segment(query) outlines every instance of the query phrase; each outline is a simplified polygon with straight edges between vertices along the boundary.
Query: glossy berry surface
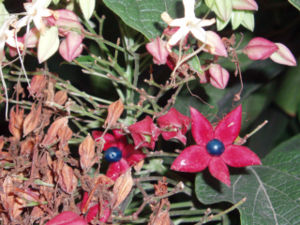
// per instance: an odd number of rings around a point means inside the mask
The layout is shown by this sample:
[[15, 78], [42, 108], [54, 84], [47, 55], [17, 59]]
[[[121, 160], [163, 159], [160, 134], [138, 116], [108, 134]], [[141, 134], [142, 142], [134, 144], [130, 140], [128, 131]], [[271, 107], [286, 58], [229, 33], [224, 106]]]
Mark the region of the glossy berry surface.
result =
[[122, 157], [122, 153], [120, 149], [116, 147], [111, 147], [107, 149], [104, 153], [104, 158], [109, 162], [116, 162], [120, 161]]
[[213, 139], [207, 143], [206, 148], [209, 154], [213, 155], [214, 156], [218, 156], [222, 154], [224, 152], [225, 148], [224, 144], [219, 140], [217, 139]]

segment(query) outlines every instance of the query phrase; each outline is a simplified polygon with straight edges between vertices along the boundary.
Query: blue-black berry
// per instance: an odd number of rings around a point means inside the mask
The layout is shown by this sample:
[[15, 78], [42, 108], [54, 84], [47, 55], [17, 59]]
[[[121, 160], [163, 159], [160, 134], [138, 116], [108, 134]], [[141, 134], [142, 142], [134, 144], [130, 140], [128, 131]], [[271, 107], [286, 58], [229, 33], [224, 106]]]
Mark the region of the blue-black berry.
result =
[[225, 148], [224, 144], [219, 140], [217, 139], [213, 139], [207, 143], [206, 148], [209, 154], [216, 156], [218, 156], [222, 154], [224, 152]]
[[111, 147], [107, 149], [104, 153], [104, 158], [109, 162], [116, 162], [120, 161], [122, 157], [122, 153], [120, 149], [116, 147]]

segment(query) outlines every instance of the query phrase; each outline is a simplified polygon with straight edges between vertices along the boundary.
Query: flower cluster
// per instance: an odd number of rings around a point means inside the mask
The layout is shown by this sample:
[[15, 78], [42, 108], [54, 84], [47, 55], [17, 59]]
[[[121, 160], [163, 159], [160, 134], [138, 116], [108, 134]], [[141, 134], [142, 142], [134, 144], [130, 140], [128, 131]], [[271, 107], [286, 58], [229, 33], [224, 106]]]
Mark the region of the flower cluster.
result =
[[174, 108], [172, 108], [168, 113], [158, 118], [159, 128], [155, 125], [151, 117], [147, 116], [142, 120], [128, 127], [134, 142], [134, 144], [129, 144], [126, 137], [121, 130], [113, 130], [111, 134], [104, 134], [100, 131], [93, 131], [92, 134], [96, 142], [100, 141], [103, 137], [105, 143], [103, 148], [105, 161], [110, 162], [106, 175], [112, 179], [115, 180], [122, 174], [126, 172], [129, 168], [141, 162], [146, 156], [141, 149], [143, 147], [153, 150], [160, 134], [161, 134], [166, 141], [173, 138], [178, 140], [185, 144], [186, 144], [186, 137], [184, 136], [188, 129], [190, 122], [189, 117], [183, 115]]
[[[82, 42], [84, 37], [82, 33], [83, 28], [78, 17], [74, 12], [65, 9], [59, 10], [53, 10], [47, 9], [51, 2], [48, 0], [38, 0], [24, 3], [25, 12], [23, 13], [26, 15], [19, 19], [14, 15], [10, 15], [4, 22], [0, 30], [1, 39], [0, 52], [1, 52], [0, 59], [2, 61], [4, 57], [4, 47], [6, 43], [10, 50], [10, 56], [14, 57], [24, 51], [25, 48], [37, 48], [37, 56], [40, 64], [48, 59], [58, 50], [60, 54], [65, 60], [70, 62], [81, 54], [83, 47]], [[24, 26], [26, 29], [26, 33], [22, 36], [17, 36]], [[59, 45], [59, 36], [66, 37]], [[32, 23], [35, 25], [30, 29]]]
[[[179, 53], [179, 55], [185, 55], [184, 49], [190, 49], [195, 46], [188, 45], [188, 37], [190, 33], [196, 39], [198, 50], [214, 55], [214, 61], [201, 63], [203, 71], [199, 71], [198, 76], [201, 83], [209, 83], [213, 86], [219, 89], [223, 89], [226, 87], [230, 77], [228, 71], [217, 62], [218, 57], [228, 57], [231, 53], [232, 49], [224, 45], [226, 38], [221, 38], [216, 32], [209, 30], [205, 31], [203, 27], [212, 26], [216, 21], [216, 19], [201, 19], [196, 17], [195, 12], [195, 0], [183, 0], [184, 12], [184, 18], [172, 19], [167, 12], [163, 12], [161, 16], [164, 21], [169, 25], [164, 31], [162, 36], [168, 39], [164, 40], [158, 37], [146, 44], [146, 49], [153, 57], [153, 63], [159, 65], [166, 64], [171, 70], [178, 69], [177, 65], [181, 63], [178, 55], [178, 51], [184, 51]], [[229, 21], [232, 17], [232, 25], [235, 29], [241, 24], [252, 31], [254, 29], [248, 24], [254, 24], [254, 19], [253, 14], [249, 13], [258, 9], [257, 3], [253, 0], [244, 0], [240, 1], [233, 1], [232, 5], [223, 3], [220, 1], [207, 1], [206, 4], [216, 15], [220, 20]], [[263, 38], [257, 37], [250, 41], [248, 45], [241, 51], [253, 60], [261, 60], [269, 58], [275, 62], [281, 64], [292, 66], [296, 66], [296, 61], [293, 55], [287, 47], [280, 43], [274, 43]], [[171, 49], [177, 45], [181, 46], [176, 50]], [[184, 63], [188, 69], [187, 62]], [[182, 74], [180, 70], [178, 74]], [[217, 23], [218, 30], [219, 28]]]
[[[157, 121], [159, 128], [155, 125], [152, 119], [148, 116], [144, 119], [128, 127], [128, 129], [134, 141], [134, 145], [128, 143], [126, 137], [122, 134], [120, 130], [113, 130], [113, 135], [109, 134], [104, 134], [103, 138], [105, 142], [104, 147], [104, 157], [110, 164], [107, 172], [107, 176], [115, 180], [132, 166], [143, 160], [146, 156], [141, 149], [143, 147], [153, 150], [160, 133], [165, 140], [176, 139], [186, 145], [187, 139], [185, 135], [188, 130], [190, 122], [192, 123], [191, 129], [196, 145], [191, 145], [184, 149], [172, 164], [171, 169], [183, 172], [199, 172], [203, 170], [207, 167], [212, 175], [219, 180], [230, 187], [230, 180], [229, 171], [227, 165], [233, 167], [243, 167], [261, 164], [259, 157], [246, 147], [234, 144], [234, 142], [238, 137], [241, 126], [242, 107], [239, 106], [221, 120], [214, 129], [209, 121], [199, 112], [195, 109], [191, 107], [191, 119], [188, 117], [178, 112], [175, 108], [171, 108], [168, 113], [158, 118]], [[102, 137], [103, 133], [99, 131], [93, 131], [93, 137], [98, 142]]]

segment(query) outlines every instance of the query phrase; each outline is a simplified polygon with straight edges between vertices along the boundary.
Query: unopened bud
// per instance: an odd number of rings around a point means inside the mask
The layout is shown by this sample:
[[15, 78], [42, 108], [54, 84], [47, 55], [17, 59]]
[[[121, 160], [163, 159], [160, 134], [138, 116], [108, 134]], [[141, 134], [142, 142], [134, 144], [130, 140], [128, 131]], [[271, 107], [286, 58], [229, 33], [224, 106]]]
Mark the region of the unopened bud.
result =
[[289, 66], [296, 66], [297, 64], [296, 60], [294, 56], [288, 48], [284, 45], [280, 43], [275, 43], [278, 48], [278, 50], [271, 55], [270, 58], [272, 60], [277, 63]]
[[264, 38], [258, 37], [254, 38], [253, 38], [243, 50], [243, 53], [247, 55], [251, 60], [264, 60], [271, 56], [274, 52], [278, 50], [278, 48], [276, 44]]

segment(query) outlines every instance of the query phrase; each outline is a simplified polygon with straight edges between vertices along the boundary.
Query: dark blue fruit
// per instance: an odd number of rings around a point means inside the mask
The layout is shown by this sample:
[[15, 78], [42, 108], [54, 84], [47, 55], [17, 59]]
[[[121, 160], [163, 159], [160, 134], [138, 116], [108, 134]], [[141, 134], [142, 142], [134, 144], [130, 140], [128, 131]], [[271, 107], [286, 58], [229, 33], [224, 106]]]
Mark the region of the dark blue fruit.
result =
[[116, 162], [120, 161], [122, 157], [122, 153], [120, 149], [116, 147], [111, 147], [107, 149], [104, 153], [104, 158], [109, 162]]
[[206, 148], [209, 154], [216, 156], [218, 156], [222, 154], [224, 152], [225, 148], [224, 144], [219, 140], [217, 139], [213, 139], [207, 143]]

